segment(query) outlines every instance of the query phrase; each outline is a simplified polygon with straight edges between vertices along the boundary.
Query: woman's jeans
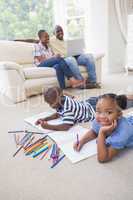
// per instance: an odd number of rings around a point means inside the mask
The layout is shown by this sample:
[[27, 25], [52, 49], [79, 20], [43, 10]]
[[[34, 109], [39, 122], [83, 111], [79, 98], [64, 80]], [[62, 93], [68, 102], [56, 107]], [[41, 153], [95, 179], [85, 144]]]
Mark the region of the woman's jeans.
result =
[[63, 58], [57, 57], [53, 57], [51, 58], [50, 58], [42, 62], [37, 66], [40, 67], [52, 67], [56, 70], [56, 74], [60, 87], [60, 88], [64, 89], [65, 87], [65, 75], [68, 79], [72, 77], [73, 77], [73, 75], [71, 71], [67, 65]]

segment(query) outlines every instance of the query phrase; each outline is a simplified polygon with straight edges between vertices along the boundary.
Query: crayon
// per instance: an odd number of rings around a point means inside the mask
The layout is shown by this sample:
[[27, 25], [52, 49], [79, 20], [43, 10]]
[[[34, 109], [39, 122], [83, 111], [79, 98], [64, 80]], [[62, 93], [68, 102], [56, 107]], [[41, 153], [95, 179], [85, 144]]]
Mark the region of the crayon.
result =
[[8, 133], [22, 133], [22, 132], [36, 134], [45, 134], [42, 132], [33, 131], [23, 130], [16, 130], [12, 131], [8, 131]]
[[18, 149], [13, 155], [14, 158], [18, 152], [23, 148], [23, 145], [21, 145]]
[[28, 134], [24, 134], [26, 135], [21, 139], [19, 143], [21, 145], [23, 145], [31, 138], [32, 134], [33, 133], [26, 133]]
[[49, 147], [49, 145], [47, 145], [45, 146], [35, 153], [34, 152], [33, 158], [34, 158], [39, 155], [43, 152], [47, 150]]
[[50, 157], [52, 158], [54, 154], [55, 150], [55, 144], [53, 144], [52, 147], [52, 149]]
[[27, 130], [24, 132], [29, 133], [36, 134], [40, 134], [40, 135], [45, 133], [33, 131], [27, 131]]
[[34, 139], [35, 137], [34, 135], [26, 145], [24, 145], [24, 149], [28, 148], [28, 147]]
[[41, 160], [46, 156], [50, 148], [50, 146], [46, 151], [45, 153], [44, 151], [44, 153], [40, 159]]
[[78, 147], [79, 143], [79, 137], [77, 133], [76, 137], [77, 135], [77, 141], [76, 142]]
[[14, 134], [14, 140], [17, 148], [18, 143], [17, 145], [17, 141], [16, 134]]
[[51, 167], [52, 168], [53, 168], [66, 156], [64, 155], [60, 157]]
[[35, 151], [41, 148], [47, 144], [47, 142], [45, 143], [38, 143], [34, 145], [30, 148], [27, 150], [26, 151], [26, 155], [28, 155], [34, 151]]
[[47, 136], [44, 137], [39, 139], [29, 146], [24, 150], [27, 150], [27, 148], [31, 147], [36, 144], [38, 143], [42, 143], [47, 140], [46, 139]]
[[23, 130], [19, 130], [15, 131], [8, 131], [8, 133], [20, 133], [25, 131]]
[[19, 145], [19, 141], [20, 137], [19, 135], [15, 134], [16, 136], [16, 141], [17, 145]]

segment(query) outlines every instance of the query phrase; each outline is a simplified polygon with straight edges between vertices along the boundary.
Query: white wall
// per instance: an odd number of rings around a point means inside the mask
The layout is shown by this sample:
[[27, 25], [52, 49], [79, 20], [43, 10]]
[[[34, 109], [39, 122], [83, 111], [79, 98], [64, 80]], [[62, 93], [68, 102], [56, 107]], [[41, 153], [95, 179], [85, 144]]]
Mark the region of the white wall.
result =
[[108, 27], [108, 71], [112, 73], [115, 72], [120, 72], [124, 71], [125, 64], [126, 60], [126, 44], [124, 40], [123, 39], [118, 22], [116, 18], [116, 13], [114, 5], [114, 0], [109, 0], [108, 9], [109, 16], [108, 18], [108, 22], [109, 26]]
[[109, 73], [119, 72], [124, 71], [126, 56], [126, 44], [123, 39], [120, 30], [116, 16], [116, 14], [114, 4], [114, 0], [89, 0], [87, 4], [88, 14], [88, 25], [86, 39], [87, 37], [87, 46], [90, 51], [94, 51], [103, 52], [105, 53], [104, 64], [105, 70], [106, 68]]
[[86, 22], [87, 22], [86, 36], [87, 48], [90, 52], [97, 52], [104, 53], [105, 55], [103, 62], [104, 69], [108, 68], [107, 67], [107, 61], [108, 53], [107, 55], [108, 43], [108, 36], [107, 32], [108, 28], [108, 1], [106, 0], [90, 0], [86, 2], [86, 8], [87, 18], [88, 18]]

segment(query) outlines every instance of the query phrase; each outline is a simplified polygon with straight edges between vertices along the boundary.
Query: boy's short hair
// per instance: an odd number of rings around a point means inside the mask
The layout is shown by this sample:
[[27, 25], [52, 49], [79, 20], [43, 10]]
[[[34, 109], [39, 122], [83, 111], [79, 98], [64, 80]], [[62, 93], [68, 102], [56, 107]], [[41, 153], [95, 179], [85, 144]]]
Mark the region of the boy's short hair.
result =
[[46, 32], [46, 30], [42, 29], [38, 31], [38, 35], [39, 39], [41, 38], [41, 34]]
[[45, 92], [44, 90], [44, 98], [46, 102], [49, 102], [50, 99], [55, 99], [56, 102], [56, 98], [62, 95], [62, 89], [61, 89], [58, 87], [50, 87], [52, 88], [48, 88]]

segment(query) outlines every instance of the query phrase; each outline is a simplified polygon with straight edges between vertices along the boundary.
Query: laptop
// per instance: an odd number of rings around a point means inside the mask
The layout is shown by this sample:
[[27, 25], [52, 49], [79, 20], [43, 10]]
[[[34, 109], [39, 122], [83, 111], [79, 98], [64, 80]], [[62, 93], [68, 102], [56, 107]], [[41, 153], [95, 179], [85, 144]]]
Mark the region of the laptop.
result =
[[68, 40], [66, 44], [67, 50], [67, 56], [76, 56], [84, 53], [85, 47], [85, 42], [83, 38], [80, 39]]

